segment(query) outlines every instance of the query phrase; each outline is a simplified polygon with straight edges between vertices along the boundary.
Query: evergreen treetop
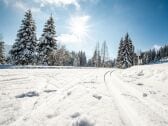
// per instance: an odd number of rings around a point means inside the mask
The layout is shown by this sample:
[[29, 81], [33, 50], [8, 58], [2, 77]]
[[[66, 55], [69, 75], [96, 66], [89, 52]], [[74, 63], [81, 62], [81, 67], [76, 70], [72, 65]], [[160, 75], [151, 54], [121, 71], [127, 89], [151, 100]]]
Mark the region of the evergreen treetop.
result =
[[117, 61], [117, 67], [120, 68], [127, 68], [133, 66], [134, 56], [134, 47], [132, 43], [132, 41], [129, 36], [129, 34], [127, 33], [124, 39], [125, 40], [121, 39], [118, 52]]
[[47, 21], [44, 26], [43, 33], [40, 39], [40, 43], [39, 41], [37, 52], [38, 50], [38, 56], [39, 64], [50, 65], [52, 65], [49, 60], [49, 57], [52, 52], [53, 51], [57, 50], [57, 46], [56, 33], [55, 29], [54, 20], [52, 16], [52, 14], [49, 19]]
[[18, 29], [17, 37], [14, 44], [13, 44], [12, 48], [10, 52], [11, 56], [11, 61], [12, 59], [13, 64], [18, 65], [30, 65], [35, 64], [36, 54], [36, 47], [37, 43], [36, 32], [36, 28], [35, 23], [32, 16], [31, 10], [28, 10], [25, 14], [25, 16], [23, 20], [19, 30]]

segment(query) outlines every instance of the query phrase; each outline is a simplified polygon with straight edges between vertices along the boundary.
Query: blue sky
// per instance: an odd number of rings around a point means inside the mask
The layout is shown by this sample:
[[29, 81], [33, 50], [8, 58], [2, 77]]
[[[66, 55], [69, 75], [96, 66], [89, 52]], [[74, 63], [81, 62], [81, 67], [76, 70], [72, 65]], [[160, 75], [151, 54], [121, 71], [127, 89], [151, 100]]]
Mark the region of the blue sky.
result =
[[139, 49], [146, 50], [155, 46], [160, 46], [168, 44], [168, 0], [0, 0], [0, 32], [3, 36], [3, 40], [8, 44], [12, 45], [16, 39], [16, 35], [22, 20], [27, 9], [31, 9], [36, 23], [37, 29], [37, 37], [40, 37], [44, 24], [52, 12], [56, 24], [57, 38], [60, 43], [66, 45], [67, 49], [76, 51], [81, 50], [86, 51], [88, 57], [91, 57], [96, 44], [99, 40], [100, 43], [106, 40], [109, 50], [109, 54], [111, 57], [115, 57], [117, 52], [119, 42], [122, 36], [123, 36], [128, 32], [137, 50]]

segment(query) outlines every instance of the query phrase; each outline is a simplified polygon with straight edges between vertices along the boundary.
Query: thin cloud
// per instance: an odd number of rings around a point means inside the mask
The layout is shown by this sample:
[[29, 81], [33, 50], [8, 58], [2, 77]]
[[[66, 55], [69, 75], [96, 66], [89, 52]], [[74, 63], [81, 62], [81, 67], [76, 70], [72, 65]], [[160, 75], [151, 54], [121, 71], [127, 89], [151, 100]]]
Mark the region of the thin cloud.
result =
[[101, 0], [34, 0], [34, 2], [39, 3], [41, 7], [43, 7], [47, 5], [53, 5], [57, 6], [64, 7], [72, 5], [75, 6], [78, 11], [81, 7], [80, 2], [89, 2], [94, 3], [94, 4], [99, 2]]
[[21, 0], [16, 0], [18, 1], [14, 0], [3, 0], [3, 1], [6, 5], [7, 6], [13, 7], [19, 10], [26, 11], [27, 9], [31, 9], [32, 12], [40, 12], [40, 8], [33, 6], [29, 4], [25, 1]]
[[18, 9], [24, 10], [33, 8], [35, 10], [33, 11], [38, 11], [42, 8], [48, 6], [53, 6], [62, 7], [64, 8], [69, 6], [73, 6], [77, 9], [75, 10], [80, 10], [81, 7], [80, 2], [87, 2], [96, 3], [100, 0], [31, 0], [31, 3], [30, 0], [3, 0], [4, 3], [8, 6], [12, 6]]
[[36, 3], [40, 3], [40, 7], [43, 7], [47, 5], [51, 5], [54, 6], [52, 5], [56, 6], [65, 7], [70, 5], [74, 5], [78, 10], [80, 7], [80, 6], [77, 0], [35, 0]]

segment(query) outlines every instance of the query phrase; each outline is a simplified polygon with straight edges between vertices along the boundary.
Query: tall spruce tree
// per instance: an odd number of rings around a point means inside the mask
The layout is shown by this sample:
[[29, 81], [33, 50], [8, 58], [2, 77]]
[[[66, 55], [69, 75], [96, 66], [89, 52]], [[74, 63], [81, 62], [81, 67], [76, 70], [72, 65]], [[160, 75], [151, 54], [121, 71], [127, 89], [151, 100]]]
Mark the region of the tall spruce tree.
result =
[[123, 63], [123, 45], [124, 43], [123, 38], [121, 38], [119, 46], [117, 58], [116, 62], [116, 66], [119, 68], [121, 68]]
[[117, 62], [117, 66], [120, 68], [127, 68], [133, 66], [134, 54], [134, 47], [132, 43], [132, 40], [130, 38], [128, 32], [125, 37], [124, 41], [122, 40], [121, 39], [118, 53]]
[[165, 46], [166, 50], [166, 55], [168, 58], [168, 45]]
[[31, 10], [28, 10], [25, 14], [25, 16], [22, 22], [20, 29], [18, 30], [17, 37], [14, 44], [13, 44], [12, 48], [10, 52], [10, 57], [13, 64], [18, 65], [32, 65], [36, 63], [36, 47], [37, 43], [36, 32], [36, 28], [35, 23], [32, 16]]
[[40, 43], [39, 41], [37, 52], [38, 50], [38, 63], [44, 65], [54, 65], [54, 63], [52, 62], [50, 62], [49, 58], [51, 53], [57, 49], [56, 31], [55, 30], [54, 20], [51, 14], [50, 18], [49, 18], [44, 26], [43, 33], [40, 39]]
[[124, 49], [123, 54], [124, 57], [123, 68], [127, 68], [133, 66], [134, 51], [134, 47], [132, 43], [132, 40], [130, 38], [128, 32], [125, 37], [123, 48]]
[[4, 42], [0, 40], [0, 64], [4, 64], [5, 62], [4, 49]]
[[86, 66], [86, 61], [87, 63], [86, 58], [85, 52], [81, 51], [78, 52], [79, 66]]
[[92, 61], [93, 66], [98, 67], [102, 66], [101, 65], [101, 59], [99, 45], [99, 41], [96, 45], [96, 47], [93, 54]]
[[106, 43], [106, 42], [105, 40], [102, 44], [101, 53], [101, 60], [102, 64], [101, 62], [103, 68], [104, 67], [106, 66], [106, 62], [108, 59], [108, 47]]

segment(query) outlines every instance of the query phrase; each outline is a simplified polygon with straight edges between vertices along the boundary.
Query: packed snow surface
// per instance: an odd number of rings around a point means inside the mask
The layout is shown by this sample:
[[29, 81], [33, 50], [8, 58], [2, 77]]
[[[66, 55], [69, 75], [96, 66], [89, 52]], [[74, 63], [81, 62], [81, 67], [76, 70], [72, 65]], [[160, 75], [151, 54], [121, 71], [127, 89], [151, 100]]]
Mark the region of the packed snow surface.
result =
[[164, 64], [137, 66], [124, 70], [99, 68], [79, 69], [69, 69], [65, 68], [59, 69], [0, 69], [0, 126], [168, 126], [168, 63]]

